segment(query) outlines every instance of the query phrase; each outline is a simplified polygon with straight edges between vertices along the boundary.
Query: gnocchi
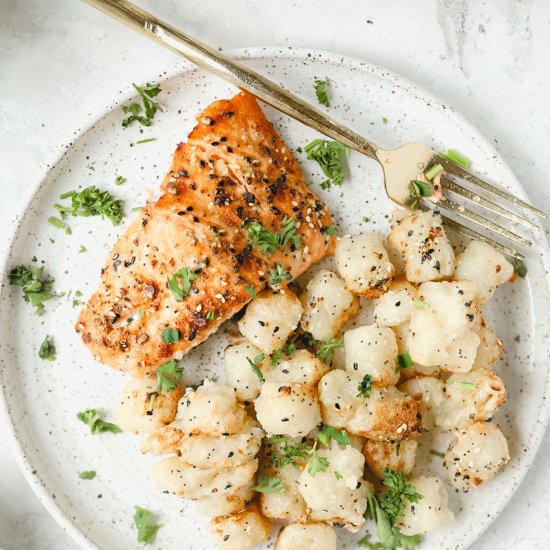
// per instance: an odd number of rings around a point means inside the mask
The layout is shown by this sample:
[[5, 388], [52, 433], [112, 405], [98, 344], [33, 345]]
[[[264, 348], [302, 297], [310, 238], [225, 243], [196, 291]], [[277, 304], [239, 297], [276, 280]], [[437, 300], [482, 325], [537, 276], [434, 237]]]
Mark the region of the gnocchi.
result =
[[240, 344], [229, 346], [224, 350], [224, 363], [226, 384], [235, 389], [237, 399], [243, 402], [248, 401], [252, 401], [259, 395], [261, 386], [261, 381], [251, 368], [250, 363], [263, 352], [258, 347], [248, 342], [242, 342]]
[[321, 523], [311, 523], [299, 524], [295, 523], [283, 527], [279, 533], [275, 545], [275, 550], [336, 550], [337, 546], [337, 540], [335, 531], [331, 526]]

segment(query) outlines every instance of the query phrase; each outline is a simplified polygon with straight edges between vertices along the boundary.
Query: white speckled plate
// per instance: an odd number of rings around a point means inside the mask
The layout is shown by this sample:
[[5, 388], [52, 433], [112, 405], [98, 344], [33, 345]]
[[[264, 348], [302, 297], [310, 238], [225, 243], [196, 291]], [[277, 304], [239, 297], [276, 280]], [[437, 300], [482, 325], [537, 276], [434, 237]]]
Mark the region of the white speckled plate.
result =
[[[46, 507], [83, 548], [126, 549], [138, 546], [132, 518], [136, 503], [154, 511], [163, 525], [154, 547], [169, 549], [214, 548], [207, 534], [207, 519], [195, 513], [193, 503], [155, 491], [149, 473], [151, 458], [139, 455], [139, 438], [130, 434], [92, 436], [76, 418], [77, 411], [94, 406], [109, 420], [125, 376], [95, 362], [72, 329], [77, 312], [67, 296], [47, 302], [44, 317], [35, 316], [30, 305], [23, 302], [20, 289], [7, 284], [7, 270], [19, 263], [29, 263], [34, 255], [55, 280], [55, 291], [83, 291], [84, 299], [95, 289], [106, 254], [133, 215], [130, 209], [144, 203], [148, 189], [156, 190], [168, 167], [174, 149], [193, 126], [196, 113], [216, 98], [228, 97], [236, 91], [218, 79], [188, 65], [181, 65], [152, 79], [162, 83], [163, 92], [160, 98], [167, 111], [158, 114], [151, 128], [121, 128], [120, 100], [74, 136], [44, 173], [14, 229], [0, 296], [0, 361], [4, 420], [12, 426], [14, 447], [23, 472]], [[450, 502], [457, 519], [452, 525], [426, 538], [422, 548], [465, 548], [474, 541], [506, 505], [532, 462], [547, 423], [549, 412], [549, 329], [548, 248], [542, 233], [535, 237], [535, 251], [528, 256], [529, 278], [501, 288], [488, 309], [489, 318], [508, 349], [498, 368], [508, 387], [508, 401], [496, 418], [510, 441], [511, 462], [493, 482], [468, 495], [451, 494]], [[439, 149], [452, 146], [472, 159], [475, 170], [524, 198], [525, 192], [499, 155], [480, 134], [454, 111], [403, 78], [359, 60], [331, 54], [290, 49], [257, 49], [232, 53], [247, 59], [247, 64], [314, 102], [313, 78], [330, 76], [331, 113], [388, 149], [410, 140], [422, 141]], [[331, 207], [341, 231], [386, 230], [391, 207], [382, 190], [381, 170], [376, 163], [353, 152], [350, 158], [352, 177], [342, 187], [319, 192]], [[105, 188], [126, 201], [127, 218], [119, 228], [96, 218], [74, 218], [70, 236], [46, 223], [60, 192], [92, 184]], [[224, 335], [219, 335], [184, 358], [185, 382], [194, 383], [208, 375], [220, 376]], [[314, 138], [314, 132], [268, 108], [267, 114], [292, 150]], [[441, 471], [440, 460], [427, 452], [431, 445], [443, 449], [442, 441], [423, 445], [417, 472]], [[40, 361], [37, 350], [46, 333], [53, 335], [58, 352], [56, 362]], [[353, 548], [359, 537], [339, 530], [340, 548]], [[302, 161], [307, 177], [320, 182], [320, 176], [312, 162]], [[89, 481], [79, 480], [79, 471], [95, 469], [98, 477]], [[117, 174], [128, 178], [123, 186], [113, 184]], [[136, 141], [151, 137], [157, 140], [136, 145]], [[88, 250], [79, 254], [81, 244]]]

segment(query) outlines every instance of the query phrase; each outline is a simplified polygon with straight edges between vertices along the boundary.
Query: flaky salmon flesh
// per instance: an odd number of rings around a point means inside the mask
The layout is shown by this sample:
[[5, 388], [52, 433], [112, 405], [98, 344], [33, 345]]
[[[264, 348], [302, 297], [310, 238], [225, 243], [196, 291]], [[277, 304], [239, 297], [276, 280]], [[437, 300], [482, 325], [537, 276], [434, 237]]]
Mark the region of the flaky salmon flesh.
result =
[[[157, 202], [149, 202], [138, 218], [133, 221], [115, 245], [102, 272], [100, 286], [80, 312], [75, 328], [97, 361], [140, 377], [154, 373], [160, 365], [183, 354], [206, 339], [251, 300], [253, 295], [269, 286], [276, 287], [268, 275], [279, 263], [294, 279], [309, 268], [311, 264], [333, 251], [334, 239], [327, 230], [333, 222], [326, 206], [308, 187], [297, 161], [266, 118], [253, 96], [243, 92], [230, 99], [215, 101], [197, 117], [198, 123], [189, 135], [187, 142], [178, 144], [169, 171], [162, 184], [162, 194]], [[271, 254], [249, 235], [252, 222], [258, 222], [269, 232], [278, 233], [283, 225], [287, 228], [293, 219], [299, 240], [291, 239]], [[162, 331], [167, 328], [175, 331], [163, 340]]]

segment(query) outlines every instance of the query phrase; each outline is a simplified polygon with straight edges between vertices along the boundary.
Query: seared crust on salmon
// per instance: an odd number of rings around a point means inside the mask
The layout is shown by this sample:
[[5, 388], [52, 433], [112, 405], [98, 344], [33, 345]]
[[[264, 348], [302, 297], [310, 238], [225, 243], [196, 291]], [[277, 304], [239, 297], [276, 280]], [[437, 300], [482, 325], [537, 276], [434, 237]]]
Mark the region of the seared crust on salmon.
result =
[[[215, 101], [198, 116], [198, 123], [185, 142], [178, 145], [169, 171], [162, 185], [163, 194], [156, 203], [148, 203], [139, 218], [133, 221], [114, 247], [102, 272], [100, 285], [80, 314], [75, 328], [97, 360], [115, 368], [140, 377], [153, 373], [163, 363], [173, 358], [181, 358], [185, 352], [207, 339], [218, 327], [251, 300], [251, 286], [257, 293], [270, 284], [268, 273], [278, 262], [295, 278], [332, 250], [334, 238], [326, 231], [333, 222], [326, 207], [310, 190], [293, 155], [271, 126], [252, 95], [240, 93], [231, 99]], [[243, 220], [257, 220], [270, 232], [278, 232], [285, 218], [294, 219], [301, 244], [297, 247], [292, 241], [269, 256], [248, 240]], [[186, 267], [197, 277], [191, 281], [188, 295], [176, 296], [168, 286], [167, 280]], [[178, 330], [177, 343], [164, 343], [160, 332], [166, 328]], [[175, 280], [185, 291], [184, 278]]]

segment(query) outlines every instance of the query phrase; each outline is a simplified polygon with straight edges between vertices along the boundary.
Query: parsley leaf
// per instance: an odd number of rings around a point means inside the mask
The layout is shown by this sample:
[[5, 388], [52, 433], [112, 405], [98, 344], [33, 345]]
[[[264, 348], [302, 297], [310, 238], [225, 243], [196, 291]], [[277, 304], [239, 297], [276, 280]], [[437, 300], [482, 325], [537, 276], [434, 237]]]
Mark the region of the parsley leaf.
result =
[[126, 178], [122, 176], [118, 175], [120, 176], [116, 176], [115, 180], [115, 184], [117, 185], [121, 185], [126, 182]]
[[372, 378], [369, 374], [365, 374], [362, 380], [357, 387], [358, 392], [357, 397], [361, 397], [368, 398], [371, 396], [372, 388]]
[[416, 490], [415, 486], [408, 484], [402, 472], [393, 470], [386, 468], [384, 472], [383, 484], [388, 488], [379, 499], [379, 505], [393, 525], [397, 519], [401, 517], [403, 514], [408, 502], [417, 502], [423, 498]]
[[92, 434], [104, 433], [105, 432], [117, 433], [121, 433], [122, 431], [117, 425], [103, 421], [95, 409], [87, 409], [87, 410], [77, 413], [77, 418], [81, 421], [89, 426]]
[[349, 155], [349, 148], [341, 143], [320, 139], [316, 139], [303, 148], [307, 154], [307, 158], [316, 161], [325, 175], [336, 185], [340, 185], [349, 173], [349, 170], [346, 159]]
[[432, 190], [431, 185], [427, 183], [416, 179], [412, 179], [409, 183], [410, 200], [409, 201], [411, 208], [416, 208], [419, 199], [427, 197], [432, 196]]
[[287, 357], [290, 356], [296, 352], [296, 345], [293, 343], [288, 343], [283, 350], [283, 352]]
[[334, 225], [331, 225], [326, 227], [326, 233], [330, 236], [336, 236], [337, 234], [337, 230]]
[[328, 362], [331, 358], [335, 350], [344, 346], [344, 339], [342, 335], [341, 337], [332, 339], [326, 342], [321, 343], [316, 353], [323, 361]]
[[445, 458], [445, 453], [432, 449], [428, 452], [431, 454], [440, 458], [443, 459]]
[[177, 343], [179, 340], [180, 335], [178, 329], [164, 328], [161, 332], [161, 336], [163, 343]]
[[138, 542], [151, 543], [154, 539], [157, 532], [163, 525], [156, 524], [154, 515], [150, 511], [139, 506], [135, 506], [134, 522], [138, 531]]
[[265, 359], [265, 354], [263, 353], [259, 353], [252, 361], [251, 359], [247, 357], [247, 359], [250, 365], [253, 372], [254, 372], [261, 382], [264, 382], [264, 377], [258, 365]]
[[177, 302], [182, 301], [184, 296], [188, 296], [193, 281], [198, 278], [197, 274], [193, 273], [189, 267], [183, 267], [167, 279], [167, 285]]
[[[279, 449], [280, 454], [276, 454], [274, 450], [268, 451], [267, 455], [270, 457], [271, 461], [276, 468], [280, 468], [290, 464], [299, 469], [299, 465], [295, 462], [294, 457], [301, 458], [306, 458], [308, 454], [308, 446], [304, 443], [298, 443], [295, 445], [289, 445], [284, 437], [285, 445]], [[279, 442], [280, 438], [272, 438], [264, 440], [266, 444]]]
[[284, 217], [280, 230], [276, 233], [272, 232], [267, 229], [258, 221], [244, 220], [242, 226], [248, 228], [247, 237], [249, 242], [259, 248], [265, 254], [272, 256], [278, 248], [283, 248], [290, 243], [295, 250], [301, 246], [301, 238], [299, 234], [296, 234], [296, 224], [295, 219]]
[[278, 348], [273, 350], [271, 358], [271, 366], [275, 367], [276, 366], [277, 366], [281, 359], [282, 355], [282, 350]]
[[159, 393], [165, 392], [167, 393], [173, 391], [179, 379], [181, 379], [183, 372], [183, 368], [179, 367], [179, 362], [177, 359], [173, 359], [159, 366], [157, 373], [157, 386], [156, 391]]
[[210, 321], [215, 319], [215, 314], [213, 310], [212, 310], [208, 312], [206, 316], [206, 319]]
[[45, 311], [44, 302], [61, 295], [50, 292], [52, 280], [42, 280], [42, 274], [43, 268], [35, 267], [29, 268], [21, 264], [12, 269], [9, 274], [9, 283], [13, 285], [21, 286], [23, 290], [23, 296], [24, 300], [32, 305], [35, 309], [36, 314], [41, 315]]
[[274, 290], [281, 287], [283, 281], [292, 281], [292, 276], [288, 273], [283, 265], [279, 263], [275, 263], [273, 268], [268, 271], [268, 278]]
[[325, 472], [329, 466], [329, 462], [327, 458], [319, 455], [316, 450], [317, 442], [315, 442], [313, 448], [307, 453], [311, 455], [308, 465], [308, 472], [311, 476], [315, 476], [318, 472]]
[[122, 208], [124, 201], [114, 199], [108, 190], [102, 191], [93, 185], [79, 192], [75, 191], [70, 191], [60, 195], [61, 199], [71, 198], [71, 206], [64, 206], [56, 203], [54, 207], [60, 214], [63, 220], [66, 214], [82, 217], [96, 216], [107, 217], [115, 226], [119, 224], [123, 215]]
[[253, 486], [252, 489], [257, 492], [268, 493], [278, 493], [282, 494], [285, 493], [285, 489], [280, 479], [276, 477], [271, 477], [261, 473], [258, 476], [258, 481], [257, 485]]
[[245, 289], [252, 298], [255, 298], [257, 294], [255, 290], [253, 285], [249, 284], [244, 287]]
[[397, 373], [401, 371], [402, 369], [407, 368], [412, 368], [413, 366], [413, 362], [411, 357], [410, 356], [409, 351], [404, 353], [397, 356], [397, 363], [395, 371]]
[[46, 360], [52, 361], [56, 359], [56, 349], [51, 337], [51, 336], [47, 335], [44, 340], [40, 346], [38, 354], [39, 358]]
[[157, 96], [161, 91], [160, 85], [152, 85], [148, 84], [144, 87], [140, 87], [133, 83], [131, 84], [141, 97], [145, 113], [145, 117], [140, 114], [142, 109], [141, 104], [134, 102], [127, 106], [123, 106], [122, 109], [123, 113], [131, 115], [122, 120], [122, 126], [126, 127], [137, 121], [144, 126], [151, 126], [152, 122], [157, 110], [163, 111], [162, 107], [156, 102], [152, 98]]
[[79, 473], [79, 478], [85, 480], [90, 480], [96, 477], [96, 471], [83, 471]]
[[351, 443], [346, 431], [347, 430], [340, 430], [336, 428], [329, 425], [323, 424], [321, 430], [319, 431], [318, 438], [324, 445], [329, 446], [330, 440], [331, 438], [335, 440], [338, 444], [343, 445], [350, 445]]
[[522, 278], [526, 276], [528, 271], [526, 266], [524, 262], [522, 260], [515, 258], [513, 262], [513, 267], [515, 272]]
[[314, 86], [317, 99], [318, 99], [319, 103], [328, 107], [329, 106], [328, 91], [327, 86], [328, 88], [328, 80], [326, 77], [325, 80], [315, 80]]
[[361, 539], [357, 541], [357, 545], [362, 547], [367, 548], [370, 550], [383, 550], [386, 548], [385, 547], [382, 543], [378, 542], [371, 542], [370, 540], [372, 535], [370, 533], [366, 533]]

